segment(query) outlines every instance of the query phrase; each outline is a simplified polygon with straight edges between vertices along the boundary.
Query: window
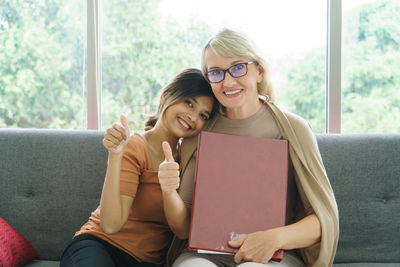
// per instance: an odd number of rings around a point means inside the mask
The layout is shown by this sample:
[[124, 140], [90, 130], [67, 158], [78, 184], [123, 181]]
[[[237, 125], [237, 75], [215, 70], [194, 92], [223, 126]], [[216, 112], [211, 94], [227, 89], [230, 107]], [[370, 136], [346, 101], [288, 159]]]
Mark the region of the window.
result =
[[201, 48], [210, 36], [220, 28], [228, 26], [244, 31], [252, 37], [270, 62], [273, 77], [279, 102], [308, 119], [315, 130], [321, 132], [325, 131], [325, 90], [326, 32], [326, 2], [317, 0], [303, 2], [293, 1], [274, 1], [250, 0], [244, 5], [242, 1], [181, 1], [177, 0], [149, 1], [103, 1], [102, 40], [102, 129], [106, 128], [119, 118], [119, 113], [126, 113], [131, 124], [137, 129], [142, 129], [143, 119], [142, 114], [154, 112], [158, 99], [158, 92], [173, 76], [186, 67], [200, 67]]
[[[260, 47], [271, 67], [272, 79], [277, 96], [277, 104], [305, 118], [316, 132], [339, 132], [350, 133], [373, 132], [398, 132], [400, 128], [400, 80], [400, 4], [398, 0], [315, 0], [303, 1], [287, 0], [279, 1], [249, 0], [245, 2], [237, 0], [223, 1], [137, 0], [91, 0], [45, 1], [18, 0], [0, 2], [0, 127], [87, 129], [105, 129], [118, 119], [121, 113], [126, 114], [133, 129], [143, 130], [144, 114], [152, 114], [156, 109], [160, 90], [180, 71], [188, 67], [200, 67], [200, 54], [203, 43], [221, 27], [232, 27], [246, 32]], [[332, 24], [337, 32], [332, 34]], [[93, 45], [93, 35], [97, 42]]]
[[352, 0], [347, 0], [342, 2], [344, 11], [342, 36], [343, 41], [342, 58], [343, 62], [342, 67], [343, 82], [342, 87], [342, 133], [379, 132], [400, 132], [400, 26], [400, 2], [396, 0], [384, 0], [378, 1], [364, 0], [360, 1]]
[[[143, 130], [144, 114], [150, 114], [154, 112], [159, 101], [159, 91], [179, 72], [188, 67], [199, 67], [201, 48], [211, 31], [208, 25], [194, 19], [184, 23], [168, 15], [165, 11], [172, 8], [167, 3], [151, 0], [136, 1], [122, 0], [103, 1], [102, 37], [102, 99], [101, 104], [102, 129], [106, 128], [119, 119], [121, 113], [126, 114], [131, 127], [137, 130]], [[181, 3], [186, 5], [186, 0]]]
[[1, 1], [0, 7], [0, 127], [43, 128], [85, 128], [84, 94], [86, 69], [85, 63], [86, 33], [85, 21], [86, 15], [85, 2], [77, 0], [65, 1]]

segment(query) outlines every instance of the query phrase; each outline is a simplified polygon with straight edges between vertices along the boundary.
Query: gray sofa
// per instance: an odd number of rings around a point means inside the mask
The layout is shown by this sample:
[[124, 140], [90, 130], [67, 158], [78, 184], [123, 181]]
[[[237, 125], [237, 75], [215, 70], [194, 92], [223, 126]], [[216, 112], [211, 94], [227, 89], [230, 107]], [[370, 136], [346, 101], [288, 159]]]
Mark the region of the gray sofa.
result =
[[[107, 153], [102, 144], [103, 132], [99, 131], [47, 130], [18, 129], [0, 129], [0, 216], [30, 241], [40, 254], [43, 260], [30, 263], [26, 266], [58, 266], [58, 261], [62, 252], [74, 233], [87, 220], [90, 212], [98, 206], [105, 173]], [[325, 166], [338, 202], [340, 218], [340, 238], [334, 266], [361, 266], [400, 266], [400, 134], [361, 134], [357, 135], [316, 135]]]

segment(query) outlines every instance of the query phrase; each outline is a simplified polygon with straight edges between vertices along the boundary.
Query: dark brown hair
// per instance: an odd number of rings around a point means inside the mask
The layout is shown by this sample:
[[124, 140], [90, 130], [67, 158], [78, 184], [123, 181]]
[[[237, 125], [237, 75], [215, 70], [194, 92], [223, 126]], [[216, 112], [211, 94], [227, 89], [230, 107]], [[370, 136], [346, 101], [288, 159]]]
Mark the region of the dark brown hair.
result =
[[212, 110], [210, 116], [210, 118], [215, 114], [218, 108], [218, 102], [215, 97], [213, 93], [210, 85], [205, 79], [202, 74], [201, 70], [194, 68], [189, 68], [184, 70], [174, 77], [172, 81], [168, 85], [163, 88], [160, 99], [160, 103], [157, 110], [156, 114], [148, 116], [145, 122], [145, 131], [152, 129], [160, 118], [162, 117], [166, 109], [170, 106], [186, 100], [190, 98], [201, 96], [209, 96], [213, 97], [214, 101]]

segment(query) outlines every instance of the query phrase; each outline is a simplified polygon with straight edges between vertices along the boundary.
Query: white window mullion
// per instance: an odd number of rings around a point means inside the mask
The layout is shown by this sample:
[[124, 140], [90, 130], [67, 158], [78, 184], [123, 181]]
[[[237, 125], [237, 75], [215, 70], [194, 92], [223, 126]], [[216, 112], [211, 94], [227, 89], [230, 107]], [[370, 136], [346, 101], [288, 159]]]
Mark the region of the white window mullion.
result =
[[87, 68], [87, 129], [100, 129], [101, 115], [100, 109], [101, 97], [101, 52], [100, 19], [100, 0], [87, 0], [87, 60], [88, 58]]
[[326, 109], [326, 129], [327, 133], [341, 133], [341, 53], [342, 9], [342, 0], [328, 0], [328, 16], [327, 51], [327, 86]]

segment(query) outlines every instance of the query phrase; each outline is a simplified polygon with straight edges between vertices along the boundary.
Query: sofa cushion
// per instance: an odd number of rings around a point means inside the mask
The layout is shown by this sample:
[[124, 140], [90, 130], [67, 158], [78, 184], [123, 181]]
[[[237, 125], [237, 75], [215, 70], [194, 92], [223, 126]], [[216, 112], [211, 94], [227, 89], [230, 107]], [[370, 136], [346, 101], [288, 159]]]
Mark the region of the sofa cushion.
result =
[[107, 152], [102, 143], [104, 132], [98, 131], [55, 130], [27, 129], [0, 129], [0, 136], [0, 213], [3, 218], [29, 240], [44, 260], [57, 261], [77, 230], [87, 221], [91, 213], [99, 204], [107, 163]]
[[342, 134], [340, 135], [318, 135], [317, 139], [322, 158], [337, 201], [339, 212], [339, 223], [340, 227], [339, 242], [335, 259], [335, 263], [368, 262], [400, 263], [400, 257], [400, 155], [400, 134]]
[[0, 216], [0, 266], [4, 267], [8, 267], [19, 266], [24, 264], [32, 260], [39, 259], [40, 257], [38, 253], [28, 240], [19, 233], [10, 225], [2, 218]]

